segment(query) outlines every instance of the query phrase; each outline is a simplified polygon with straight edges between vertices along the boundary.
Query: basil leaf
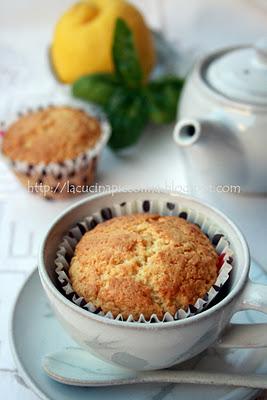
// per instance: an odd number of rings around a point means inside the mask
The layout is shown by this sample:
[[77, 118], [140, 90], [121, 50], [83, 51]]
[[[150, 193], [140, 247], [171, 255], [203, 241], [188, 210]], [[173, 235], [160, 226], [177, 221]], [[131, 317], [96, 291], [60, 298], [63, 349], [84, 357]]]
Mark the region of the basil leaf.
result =
[[129, 91], [129, 89], [121, 88], [116, 90], [110, 100], [106, 109], [107, 114], [112, 127], [112, 135], [109, 144], [112, 149], [117, 150], [135, 144], [141, 135], [143, 129], [148, 121], [148, 113], [146, 99], [141, 91]]
[[177, 110], [177, 106], [179, 98], [183, 85], [183, 80], [176, 78], [172, 77], [168, 77], [153, 81], [149, 83], [146, 89], [146, 94], [148, 103], [149, 113], [149, 117], [151, 121], [157, 124], [162, 124], [169, 123], [175, 120]]
[[132, 32], [126, 23], [123, 19], [118, 18], [116, 23], [112, 49], [113, 61], [116, 75], [120, 81], [124, 82], [127, 86], [132, 87], [137, 87], [141, 85], [143, 78], [143, 74], [137, 51], [135, 47], [134, 41], [134, 37]]
[[79, 78], [72, 86], [72, 92], [73, 96], [77, 97], [90, 102], [93, 102], [105, 107], [107, 104], [112, 94], [118, 85], [115, 78], [112, 74], [104, 73], [97, 73], [93, 74]]

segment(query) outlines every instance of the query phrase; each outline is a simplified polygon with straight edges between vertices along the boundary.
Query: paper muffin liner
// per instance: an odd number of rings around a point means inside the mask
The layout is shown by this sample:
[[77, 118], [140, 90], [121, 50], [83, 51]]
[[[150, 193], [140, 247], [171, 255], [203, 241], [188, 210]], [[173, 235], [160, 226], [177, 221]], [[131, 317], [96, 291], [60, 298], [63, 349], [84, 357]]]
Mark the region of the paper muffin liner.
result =
[[66, 92], [58, 90], [57, 94], [28, 94], [27, 98], [25, 97], [18, 99], [16, 104], [9, 110], [5, 110], [5, 120], [1, 121], [0, 138], [0, 150], [2, 139], [8, 126], [22, 116], [41, 110], [59, 106], [65, 106], [82, 110], [91, 116], [97, 119], [100, 125], [101, 133], [100, 137], [97, 142], [93, 147], [86, 150], [73, 159], [67, 159], [60, 163], [54, 162], [47, 164], [41, 162], [37, 164], [33, 164], [23, 161], [14, 161], [3, 155], [3, 157], [15, 172], [22, 174], [30, 178], [36, 176], [45, 177], [43, 176], [51, 175], [55, 177], [66, 178], [75, 174], [83, 168], [86, 168], [92, 161], [97, 159], [101, 151], [108, 141], [111, 133], [111, 127], [104, 113], [97, 106], [71, 98]]
[[[223, 231], [207, 217], [192, 209], [186, 207], [180, 208], [178, 203], [165, 202], [153, 200], [141, 201], [137, 200], [113, 205], [102, 209], [98, 212], [91, 215], [80, 221], [64, 236], [56, 254], [55, 265], [55, 271], [58, 277], [59, 285], [64, 295], [75, 304], [93, 313], [107, 318], [121, 321], [149, 323], [156, 322], [163, 322], [184, 319], [203, 311], [215, 298], [228, 281], [230, 273], [232, 269], [233, 255], [230, 242]], [[220, 258], [222, 264], [216, 281], [202, 298], [198, 298], [194, 305], [189, 305], [187, 310], [179, 309], [172, 316], [168, 311], [164, 314], [163, 318], [159, 318], [155, 313], [147, 321], [142, 313], [136, 321], [131, 314], [126, 320], [121, 314], [114, 317], [111, 311], [105, 313], [91, 302], [87, 303], [83, 297], [78, 296], [72, 287], [68, 274], [69, 266], [77, 244], [85, 233], [93, 228], [98, 224], [117, 216], [134, 214], [137, 213], [153, 213], [165, 216], [170, 215], [179, 216], [187, 220], [192, 223], [197, 224], [210, 240]]]

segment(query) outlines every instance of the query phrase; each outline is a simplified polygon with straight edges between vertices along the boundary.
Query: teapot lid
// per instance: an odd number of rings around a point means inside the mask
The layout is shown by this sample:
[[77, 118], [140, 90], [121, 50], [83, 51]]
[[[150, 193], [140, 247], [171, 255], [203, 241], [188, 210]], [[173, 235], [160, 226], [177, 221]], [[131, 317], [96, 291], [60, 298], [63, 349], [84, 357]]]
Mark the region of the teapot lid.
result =
[[204, 78], [209, 85], [216, 91], [232, 100], [244, 103], [263, 106], [267, 106], [267, 38], [259, 40], [254, 46], [244, 46], [228, 49], [219, 53], [211, 59], [206, 66], [204, 73]]

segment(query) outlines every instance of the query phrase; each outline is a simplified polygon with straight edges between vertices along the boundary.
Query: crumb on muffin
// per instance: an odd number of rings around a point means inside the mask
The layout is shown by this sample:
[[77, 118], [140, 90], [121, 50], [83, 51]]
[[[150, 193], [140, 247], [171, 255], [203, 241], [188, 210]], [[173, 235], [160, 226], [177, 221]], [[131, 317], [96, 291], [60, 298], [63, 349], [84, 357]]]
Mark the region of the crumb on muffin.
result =
[[150, 214], [136, 214], [128, 216], [117, 217], [97, 225], [93, 230], [86, 232], [77, 245], [70, 265], [69, 276], [74, 290], [88, 302], [92, 302], [96, 307], [100, 307], [105, 313], [111, 311], [115, 317], [121, 313], [125, 319], [131, 314], [136, 319], [142, 314], [148, 319], [154, 312], [160, 319], [167, 311], [173, 315], [180, 308], [187, 309], [189, 304], [194, 304], [197, 299], [203, 297], [217, 279], [218, 273], [218, 255], [209, 240], [199, 227], [181, 218], [174, 216], [162, 216]]
[[100, 137], [101, 131], [99, 122], [95, 118], [90, 116], [85, 111], [63, 106], [65, 107], [55, 107], [33, 112], [19, 118], [16, 122], [12, 124], [4, 135], [2, 149], [3, 153], [13, 161], [24, 161], [33, 164], [43, 163], [48, 164], [52, 162], [62, 162], [68, 159], [73, 159], [85, 151], [94, 146]]

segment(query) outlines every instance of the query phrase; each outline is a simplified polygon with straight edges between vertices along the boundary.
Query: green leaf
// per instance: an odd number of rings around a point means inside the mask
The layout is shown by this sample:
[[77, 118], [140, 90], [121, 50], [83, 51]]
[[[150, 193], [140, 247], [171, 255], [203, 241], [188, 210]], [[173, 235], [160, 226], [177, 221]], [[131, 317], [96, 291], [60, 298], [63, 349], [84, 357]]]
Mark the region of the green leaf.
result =
[[117, 150], [127, 147], [136, 143], [140, 136], [148, 120], [148, 113], [146, 99], [141, 91], [129, 91], [129, 89], [121, 88], [115, 91], [106, 109], [112, 128], [112, 135], [109, 144], [112, 149]]
[[93, 102], [105, 107], [107, 104], [112, 94], [118, 85], [115, 78], [112, 74], [104, 73], [97, 73], [82, 77], [75, 82], [72, 87], [72, 92], [73, 96], [77, 97], [90, 102]]
[[113, 42], [113, 46], [112, 50], [114, 67], [115, 67], [115, 72], [119, 80], [124, 82], [127, 86], [132, 87], [137, 87], [142, 84], [143, 76], [142, 70], [139, 59], [137, 51], [135, 47], [133, 34], [126, 22], [122, 19], [118, 18], [116, 24]]
[[167, 77], [156, 80], [149, 83], [146, 89], [146, 93], [148, 104], [149, 113], [149, 117], [151, 121], [157, 124], [162, 124], [169, 123], [175, 120], [176, 116], [178, 100], [183, 86], [184, 81], [178, 78], [172, 77]]

